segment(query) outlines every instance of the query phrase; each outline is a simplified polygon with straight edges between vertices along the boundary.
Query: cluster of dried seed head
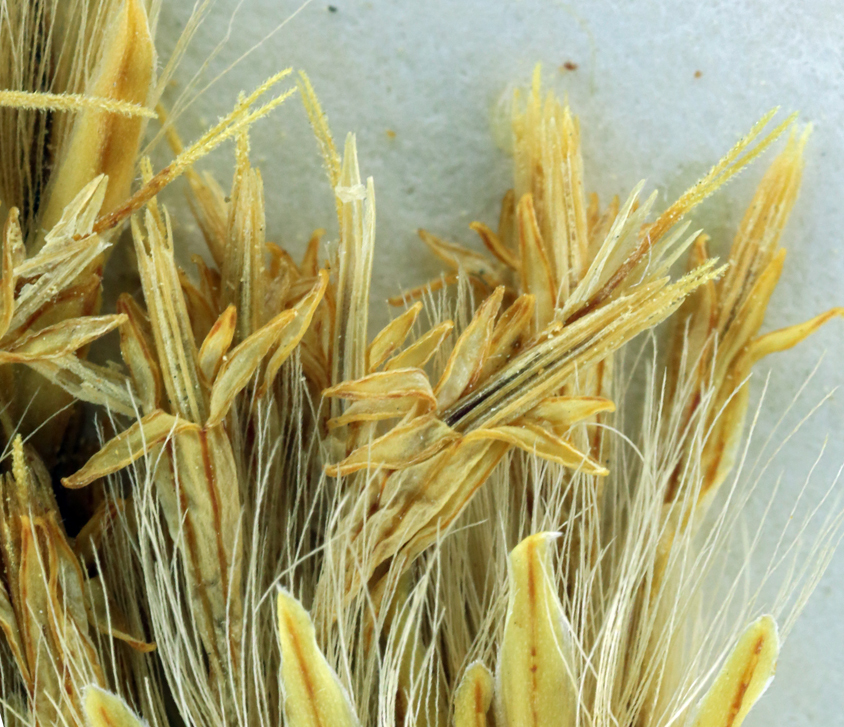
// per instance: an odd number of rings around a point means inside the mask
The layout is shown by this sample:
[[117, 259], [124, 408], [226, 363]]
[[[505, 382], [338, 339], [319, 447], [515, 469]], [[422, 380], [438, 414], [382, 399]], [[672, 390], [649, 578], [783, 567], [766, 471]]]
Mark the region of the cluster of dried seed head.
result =
[[[603, 208], [585, 192], [578, 120], [551, 94], [543, 95], [538, 72], [527, 96], [513, 99], [515, 185], [503, 198], [498, 230], [473, 222], [488, 255], [420, 231], [421, 240], [450, 268], [444, 276], [395, 300], [407, 309], [369, 340], [368, 313], [375, 240], [375, 184], [361, 178], [354, 135], [339, 154], [308, 78], [300, 73], [297, 88], [260, 102], [288, 73], [271, 77], [195, 143], [185, 148], [168, 121], [164, 128], [176, 158], [157, 174], [139, 148], [171, 65], [156, 79], [152, 21], [141, 0], [40, 0], [0, 17], [0, 38], [16, 40], [0, 96], [0, 137], [6, 157], [46, 172], [32, 180], [4, 160], [0, 192], [7, 205], [0, 282], [0, 422], [11, 471], [0, 478], [0, 712], [8, 724], [360, 725], [591, 725], [737, 727], [771, 679], [779, 647], [776, 622], [747, 603], [717, 652], [691, 635], [694, 603], [723, 543], [725, 514], [708, 536], [705, 516], [734, 465], [748, 406], [746, 378], [761, 356], [793, 346], [841, 310], [763, 336], [758, 333], [784, 261], [778, 241], [797, 194], [806, 135], [792, 135], [764, 178], [723, 267], [708, 255], [705, 235], [689, 231], [688, 213], [771, 145], [794, 120], [766, 132], [769, 114], [693, 187], [654, 219], [655, 194], [640, 201], [643, 184]], [[314, 130], [335, 199], [338, 239], [325, 248], [315, 232], [300, 263], [268, 237], [263, 179], [250, 162], [248, 128], [298, 89]], [[630, 468], [610, 430], [624, 397], [622, 351], [632, 339], [675, 314], [661, 402], [642, 414], [642, 463]], [[195, 277], [179, 266], [178, 240], [158, 193], [182, 174], [208, 256], [194, 258]], [[73, 423], [82, 401], [106, 411], [104, 444], [69, 473], [66, 452], [84, 442]], [[122, 229], [132, 237], [142, 300], [117, 287], [103, 266]], [[235, 169], [230, 194], [194, 163], [226, 139], [235, 139]], [[91, 345], [116, 328], [122, 364], [89, 362]], [[100, 316], [104, 290], [117, 300], [115, 313]], [[688, 273], [672, 278], [673, 265], [687, 254]], [[837, 519], [821, 535], [831, 543], [840, 523]], [[43, 53], [57, 61], [55, 68], [39, 65]]]

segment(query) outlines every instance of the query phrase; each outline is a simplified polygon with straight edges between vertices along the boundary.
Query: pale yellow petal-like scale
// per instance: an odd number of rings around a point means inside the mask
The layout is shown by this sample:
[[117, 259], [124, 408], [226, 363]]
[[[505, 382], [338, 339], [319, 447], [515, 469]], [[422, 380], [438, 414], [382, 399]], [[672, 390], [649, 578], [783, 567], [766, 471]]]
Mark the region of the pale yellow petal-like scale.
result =
[[508, 425], [475, 430], [465, 437], [465, 441], [495, 440], [508, 443], [528, 453], [571, 469], [580, 470], [588, 474], [605, 476], [610, 472], [577, 448], [573, 444], [538, 425], [522, 420], [512, 427]]
[[73, 353], [58, 358], [32, 361], [27, 365], [42, 376], [63, 389], [75, 398], [105, 407], [113, 412], [132, 417], [136, 415], [135, 403], [131, 383], [125, 375], [109, 367], [96, 365], [79, 358]]
[[456, 440], [460, 436], [433, 415], [429, 414], [416, 418], [405, 424], [400, 424], [381, 437], [368, 444], [358, 448], [337, 465], [326, 465], [325, 472], [330, 476], [345, 476], [361, 469], [373, 469], [382, 468], [396, 470], [408, 467], [428, 459]]
[[0, 351], [0, 363], [26, 363], [39, 360], [57, 359], [72, 353], [96, 340], [127, 321], [125, 315], [87, 316], [68, 319], [21, 337], [4, 351]]
[[294, 308], [297, 314], [295, 319], [290, 326], [286, 327], [282, 332], [276, 349], [271, 356], [267, 364], [261, 392], [265, 391], [273, 382], [281, 367], [305, 335], [324, 296], [328, 286], [328, 273], [324, 271], [319, 271], [316, 282], [308, 293]]
[[294, 309], [282, 312], [271, 321], [247, 338], [228, 355], [212, 387], [210, 399], [210, 413], [206, 426], [213, 427], [220, 423], [225, 417], [237, 396], [248, 383], [270, 350], [279, 340], [283, 332], [294, 320], [299, 313]]
[[323, 655], [317, 643], [313, 623], [303, 606], [287, 591], [280, 588], [277, 601], [279, 633], [281, 655], [281, 675], [286, 723], [290, 727], [353, 727], [359, 724], [345, 689]]
[[774, 676], [779, 648], [779, 638], [774, 618], [766, 614], [749, 626], [743, 633], [719, 672], [714, 682], [699, 704], [691, 727], [740, 727], [751, 708], [766, 690]]
[[197, 360], [198, 351], [192, 325], [174, 258], [173, 241], [170, 228], [162, 228], [148, 209], [144, 216], [144, 228], [137, 217], [131, 218], [131, 224], [139, 272], [164, 385], [172, 412], [197, 424], [202, 423], [207, 416], [208, 407], [207, 394], [202, 388]]
[[563, 612], [552, 574], [552, 556], [550, 546], [556, 536], [551, 533], [538, 533], [525, 539], [511, 552], [509, 560], [509, 602], [500, 651], [497, 677], [499, 708], [505, 727], [574, 727], [577, 709], [576, 679], [571, 629]]
[[546, 399], [527, 413], [526, 418], [546, 422], [554, 427], [564, 428], [602, 412], [615, 412], [615, 404], [610, 400], [603, 397], [591, 396], [559, 396]]
[[123, 699], [112, 693], [93, 685], [86, 688], [84, 696], [84, 711], [91, 727], [143, 727], [147, 723], [136, 715]]
[[412, 369], [399, 369], [374, 373], [357, 380], [344, 382], [328, 389], [323, 392], [324, 397], [336, 397], [352, 401], [385, 400], [409, 397], [417, 398], [421, 401], [426, 401], [433, 406], [436, 402], [427, 377], [422, 370]]
[[469, 225], [480, 237], [487, 249], [503, 263], [510, 268], [514, 270], [518, 270], [520, 263], [517, 257], [505, 244], [501, 237], [490, 229], [488, 226], [480, 222], [474, 222]]
[[426, 401], [415, 394], [410, 395], [392, 398], [367, 399], [352, 402], [345, 411], [343, 415], [328, 420], [327, 425], [329, 429], [333, 429], [357, 422], [374, 422], [403, 417], [413, 411], [418, 415], [432, 408]]
[[534, 295], [524, 294], [514, 301], [500, 317], [496, 325], [491, 339], [487, 357], [478, 379], [483, 382], [506, 365], [513, 358], [521, 352], [530, 337], [534, 318], [535, 300]]
[[519, 202], [517, 209], [519, 231], [521, 264], [520, 271], [522, 290], [535, 296], [535, 331], [544, 329], [553, 318], [557, 294], [557, 290], [550, 262], [546, 254], [531, 195], [526, 194]]
[[743, 352], [737, 363], [749, 373], [749, 369], [765, 356], [790, 349], [814, 333], [823, 325], [835, 317], [844, 317], [844, 308], [839, 307], [831, 309], [805, 322], [770, 332], [754, 340]]
[[447, 242], [421, 228], [418, 232], [419, 237], [428, 247], [434, 255], [456, 271], [461, 270], [468, 274], [483, 278], [488, 276], [494, 270], [491, 262], [484, 256], [452, 243]]
[[493, 699], [493, 678], [490, 672], [482, 662], [475, 662], [468, 667], [457, 688], [454, 700], [454, 727], [486, 727], [489, 723], [487, 717]]
[[71, 476], [62, 479], [64, 487], [73, 488], [81, 487], [127, 466], [148, 452], [151, 447], [188, 428], [198, 429], [197, 425], [157, 409], [105, 444], [102, 449], [89, 460], [84, 467]]
[[504, 288], [500, 286], [483, 304], [475, 314], [472, 320], [457, 341], [435, 390], [438, 408], [443, 409], [457, 401], [467, 388], [476, 383], [487, 355], [494, 328], [494, 323], [503, 298]]
[[774, 256], [771, 261], [752, 283], [752, 288], [722, 334], [722, 338], [719, 344], [716, 371], [716, 378], [723, 376], [724, 371], [748, 343], [756, 336], [762, 325], [768, 304], [782, 273], [786, 251], [782, 249]]
[[138, 303], [129, 294], [122, 294], [118, 300], [117, 310], [127, 317], [127, 322], [120, 326], [120, 345], [122, 357], [137, 391], [142, 412], [147, 415], [161, 406], [164, 390], [160, 369], [148, 317]]
[[453, 329], [454, 325], [451, 321], [446, 321], [431, 329], [403, 351], [387, 361], [384, 370], [392, 370], [404, 368], [422, 368], [433, 355]]
[[229, 305], [220, 315], [203, 341], [198, 354], [198, 363], [204, 382], [209, 386], [215, 379], [233, 340], [236, 329], [237, 315], [237, 308], [233, 305]]
[[417, 302], [401, 315], [392, 321], [375, 336], [367, 351], [367, 372], [373, 372], [404, 342], [423, 306], [422, 302]]

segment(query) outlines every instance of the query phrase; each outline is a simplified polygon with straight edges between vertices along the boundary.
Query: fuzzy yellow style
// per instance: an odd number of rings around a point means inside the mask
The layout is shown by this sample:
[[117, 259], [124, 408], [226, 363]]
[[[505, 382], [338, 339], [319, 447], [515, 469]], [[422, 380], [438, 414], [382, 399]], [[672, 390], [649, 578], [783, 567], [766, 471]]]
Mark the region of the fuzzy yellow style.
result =
[[[842, 525], [840, 512], [819, 525], [812, 563], [791, 573], [774, 605], [717, 578], [752, 487], [735, 475], [746, 436], [751, 368], [766, 355], [792, 347], [844, 309], [762, 334], [766, 307], [785, 264], [780, 240], [797, 197], [808, 131], [766, 115], [703, 178], [660, 213], [644, 182], [604, 206], [585, 189], [579, 120], [535, 78], [512, 99], [514, 186], [503, 198], [498, 228], [473, 222], [480, 245], [471, 248], [420, 229], [420, 239], [444, 265], [442, 276], [391, 301], [404, 310], [374, 336], [367, 325], [376, 234], [375, 182], [362, 177], [354, 134], [339, 151], [308, 75], [284, 70], [258, 86], [195, 142], [184, 146], [160, 101], [198, 16], [170, 61], [160, 61], [153, 37], [162, 0], [0, 0], [0, 68], [0, 466], [0, 714], [5, 725], [129, 727], [144, 725], [559, 727], [738, 727], [773, 677], [782, 637], [811, 590]], [[269, 190], [250, 158], [249, 127], [295, 94], [304, 103], [336, 202], [336, 235], [316, 231], [299, 261], [275, 243], [264, 216]], [[692, 210], [784, 137], [723, 262], [709, 255], [709, 237], [689, 227]], [[189, 273], [162, 192], [181, 176], [207, 248]], [[670, 327], [647, 339], [655, 350], [651, 377], [638, 399], [625, 389], [635, 365], [626, 354], [641, 334], [670, 319]], [[195, 164], [226, 140], [234, 143], [235, 165], [229, 193]], [[148, 123], [168, 140], [174, 159], [157, 173], [141, 151]], [[131, 247], [138, 275], [125, 291], [106, 263], [115, 245]], [[105, 336], [119, 346], [121, 362], [103, 361]]]

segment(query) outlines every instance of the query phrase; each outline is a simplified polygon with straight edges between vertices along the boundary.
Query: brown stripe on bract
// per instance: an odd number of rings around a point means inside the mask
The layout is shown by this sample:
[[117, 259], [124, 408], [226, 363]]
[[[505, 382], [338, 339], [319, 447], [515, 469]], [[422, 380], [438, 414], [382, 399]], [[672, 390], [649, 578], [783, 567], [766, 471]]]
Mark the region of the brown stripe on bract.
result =
[[279, 642], [282, 656], [280, 677], [283, 689], [284, 709], [287, 722], [291, 727], [355, 727], [359, 723], [345, 689], [317, 645], [314, 627], [309, 615], [298, 601], [286, 591], [280, 589], [277, 600]]
[[766, 690], [774, 676], [779, 649], [779, 640], [775, 620], [770, 616], [763, 616], [748, 627], [741, 636], [724, 663], [710, 688], [697, 706], [691, 727], [740, 727], [751, 708]]

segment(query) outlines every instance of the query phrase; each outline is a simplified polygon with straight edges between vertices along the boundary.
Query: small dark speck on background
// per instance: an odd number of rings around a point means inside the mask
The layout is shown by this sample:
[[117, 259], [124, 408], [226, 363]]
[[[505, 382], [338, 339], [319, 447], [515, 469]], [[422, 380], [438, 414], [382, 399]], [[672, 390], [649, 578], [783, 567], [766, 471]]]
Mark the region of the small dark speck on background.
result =
[[335, 13], [339, 10], [338, 9], [336, 6], [332, 5], [328, 5], [327, 8], [330, 13]]
[[578, 69], [578, 64], [570, 60], [563, 63], [560, 67], [559, 71], [574, 71]]
[[696, 70], [694, 74], [694, 78], [699, 78], [703, 75], [701, 70]]

